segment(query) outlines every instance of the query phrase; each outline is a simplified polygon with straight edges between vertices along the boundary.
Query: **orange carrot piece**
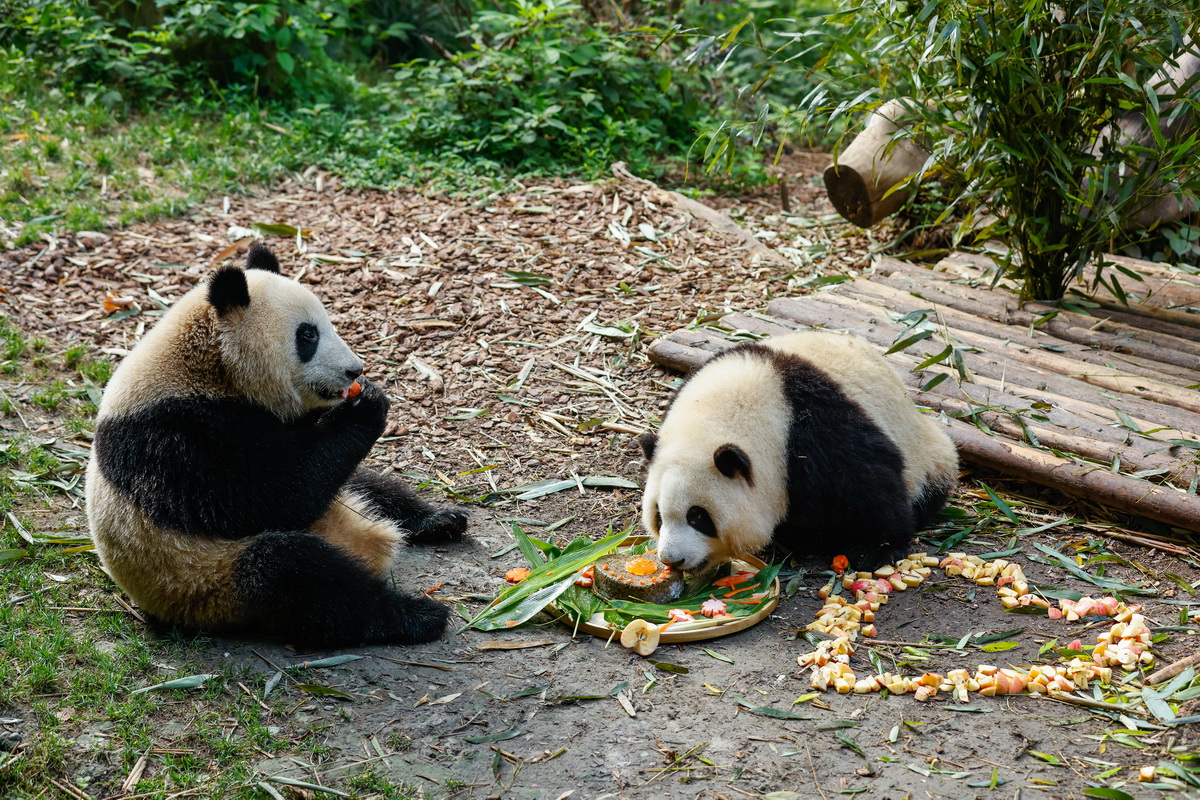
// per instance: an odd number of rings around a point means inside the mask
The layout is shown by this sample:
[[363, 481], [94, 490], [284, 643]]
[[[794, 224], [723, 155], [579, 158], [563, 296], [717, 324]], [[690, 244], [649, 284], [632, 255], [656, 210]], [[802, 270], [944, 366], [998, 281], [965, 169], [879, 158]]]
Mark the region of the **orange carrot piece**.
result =
[[527, 578], [530, 573], [530, 569], [523, 567], [516, 567], [505, 573], [505, 580], [512, 583], [518, 583]]

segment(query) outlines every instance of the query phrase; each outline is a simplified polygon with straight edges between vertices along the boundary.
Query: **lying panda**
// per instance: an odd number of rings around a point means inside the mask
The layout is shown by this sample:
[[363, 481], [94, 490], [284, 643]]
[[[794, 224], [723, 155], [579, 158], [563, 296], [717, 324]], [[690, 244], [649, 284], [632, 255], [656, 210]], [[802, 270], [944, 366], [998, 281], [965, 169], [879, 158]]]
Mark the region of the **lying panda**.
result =
[[[320, 302], [308, 289], [280, 275], [277, 259], [266, 247], [257, 244], [250, 249], [246, 269], [222, 268], [179, 300], [118, 367], [103, 395], [86, 483], [88, 521], [102, 564], [112, 578], [158, 621], [193, 628], [263, 634], [310, 647], [430, 641], [441, 635], [448, 609], [427, 597], [400, 594], [389, 587], [388, 576], [396, 550], [406, 541], [431, 542], [460, 536], [468, 522], [463, 511], [431, 508], [402, 483], [359, 466], [385, 428], [389, 402], [379, 387], [360, 378], [364, 366], [337, 334]], [[348, 399], [357, 378], [362, 393]]]
[[930, 524], [956, 482], [958, 459], [953, 443], [935, 421], [917, 411], [894, 370], [869, 343], [853, 336], [823, 331], [805, 331], [739, 345], [716, 356], [686, 381], [675, 397], [657, 436], [647, 433], [640, 440], [649, 465], [643, 502], [643, 523], [658, 538], [660, 559], [670, 565], [690, 572], [737, 556], [754, 554], [772, 543], [799, 554], [846, 555], [858, 569], [873, 569], [902, 555], [915, 531]]

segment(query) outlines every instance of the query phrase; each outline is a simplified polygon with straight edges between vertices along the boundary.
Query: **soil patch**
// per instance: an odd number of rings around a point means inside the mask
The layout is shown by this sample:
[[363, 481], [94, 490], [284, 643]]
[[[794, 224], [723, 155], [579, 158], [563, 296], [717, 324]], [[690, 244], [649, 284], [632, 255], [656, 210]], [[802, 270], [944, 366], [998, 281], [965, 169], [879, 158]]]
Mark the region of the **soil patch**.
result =
[[[575, 487], [530, 500], [515, 499], [529, 483], [604, 475], [639, 481], [642, 465], [633, 436], [655, 425], [677, 377], [647, 363], [646, 340], [795, 292], [812, 276], [867, 268], [870, 238], [836, 221], [817, 183], [822, 157], [790, 179], [793, 214], [774, 209], [768, 196], [719, 204], [797, 264], [793, 272], [759, 262], [694, 219], [625, 184], [550, 184], [470, 203], [417, 194], [341, 191], [329, 180], [290, 181], [268, 196], [219, 201], [185, 219], [60, 240], [0, 256], [8, 314], [29, 333], [122, 356], [159, 314], [261, 224], [293, 226], [311, 233], [270, 238], [287, 272], [308, 284], [329, 304], [335, 325], [393, 397], [391, 428], [372, 455], [377, 466], [407, 474], [431, 493], [476, 504], [467, 543], [408, 551], [395, 573], [405, 588], [430, 590], [468, 615], [499, 590], [505, 570], [520, 564], [509, 526], [564, 540], [636, 524], [639, 491]], [[784, 797], [1080, 797], [1086, 787], [1127, 779], [1189, 735], [1184, 730], [1143, 726], [1124, 745], [1105, 732], [1128, 723], [1038, 697], [972, 698], [967, 705], [874, 695], [811, 694], [795, 658], [812, 647], [798, 636], [817, 610], [825, 565], [809, 561], [774, 615], [750, 630], [711, 642], [662, 648], [653, 657], [687, 671], [665, 671], [619, 647], [548, 622], [498, 635], [451, 631], [434, 645], [344, 651], [365, 657], [336, 666], [297, 672], [274, 689], [297, 699], [288, 712], [268, 715], [280, 738], [320, 738], [320, 754], [265, 757], [253, 766], [256, 773], [345, 789], [351, 776], [369, 771], [436, 797], [573, 798]], [[955, 578], [899, 594], [878, 615], [879, 637], [902, 642], [1007, 631], [1017, 647], [998, 654], [900, 645], [876, 648], [878, 657], [910, 673], [1054, 659], [1041, 645], [1096, 635], [1087, 625], [1005, 613], [992, 590]], [[1073, 524], [1008, 540], [979, 531], [958, 546], [976, 553], [1022, 547], [1018, 560], [1033, 580], [1098, 597], [1099, 589], [1027, 558], [1038, 540], [1073, 554], [1106, 529]], [[280, 668], [335, 654], [298, 654], [276, 644], [202, 640], [193, 649], [197, 671], [237, 665], [254, 693]], [[1137, 583], [1169, 571], [1195, 583], [1200, 574], [1180, 560], [1121, 545], [1108, 575]], [[161, 747], [186, 746], [196, 721], [189, 699], [163, 696]], [[100, 769], [80, 729], [75, 762], [94, 796], [115, 793], [125, 775]], [[1156, 625], [1177, 625], [1173, 583], [1162, 582], [1147, 612]], [[0, 420], [4, 434], [64, 435], [57, 419]], [[1160, 644], [1164, 663], [1195, 649], [1194, 627]], [[292, 683], [325, 685], [350, 695], [309, 698]], [[969, 509], [988, 498], [968, 485], [957, 501]], [[1030, 528], [1059, 518], [1033, 509], [1021, 517]], [[49, 514], [79, 524], [78, 509], [55, 508]], [[105, 311], [105, 295], [122, 300], [129, 313]], [[18, 384], [5, 390], [22, 402], [35, 388]], [[528, 647], [497, 651], [497, 640]], [[868, 672], [865, 647], [854, 666]]]

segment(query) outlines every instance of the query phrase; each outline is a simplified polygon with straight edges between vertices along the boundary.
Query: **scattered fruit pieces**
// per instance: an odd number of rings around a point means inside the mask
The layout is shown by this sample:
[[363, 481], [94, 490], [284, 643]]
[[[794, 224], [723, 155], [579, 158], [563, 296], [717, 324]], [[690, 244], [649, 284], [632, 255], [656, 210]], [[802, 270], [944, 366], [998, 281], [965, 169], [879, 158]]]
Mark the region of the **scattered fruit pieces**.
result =
[[837, 574], [841, 574], [845, 572], [849, 565], [848, 558], [844, 555], [837, 555], [833, 558], [832, 565], [833, 571]]
[[529, 576], [530, 570], [524, 567], [516, 567], [506, 572], [504, 577], [506, 581], [516, 584], [521, 582]]
[[[814, 651], [797, 656], [799, 667], [810, 669], [813, 688], [863, 694], [886, 688], [891, 694], [912, 693], [917, 701], [927, 701], [943, 693], [964, 704], [971, 692], [989, 696], [1025, 693], [1048, 694], [1086, 690], [1091, 682], [1110, 684], [1114, 666], [1130, 670], [1153, 663], [1150, 630], [1137, 605], [1127, 605], [1114, 597], [1060, 600], [1057, 608], [1042, 596], [1032, 593], [1020, 565], [1002, 559], [986, 560], [978, 556], [954, 552], [939, 560], [922, 553], [911, 555], [893, 566], [884, 566], [872, 573], [854, 573], [841, 576], [842, 589], [853, 593], [853, 601], [833, 592], [834, 583], [823, 586], [817, 595], [825, 602], [806, 630], [823, 633], [835, 638], [821, 641]], [[965, 669], [955, 669], [944, 675], [929, 672], [915, 678], [885, 673], [858, 679], [849, 666], [858, 636], [876, 636], [875, 616], [890, 593], [920, 586], [937, 565], [949, 576], [960, 575], [982, 586], [995, 586], [1000, 602], [1007, 608], [1030, 606], [1044, 608], [1050, 619], [1072, 621], [1088, 616], [1112, 617], [1113, 628], [1100, 634], [1090, 656], [1079, 638], [1072, 641], [1065, 647], [1080, 654], [1061, 665], [1034, 665], [1024, 669], [998, 669], [995, 665], [980, 664], [974, 674]]]
[[648, 656], [656, 650], [660, 639], [660, 631], [658, 626], [641, 619], [635, 619], [627, 625], [621, 633], [620, 640], [622, 646], [632, 650], [641, 656]]

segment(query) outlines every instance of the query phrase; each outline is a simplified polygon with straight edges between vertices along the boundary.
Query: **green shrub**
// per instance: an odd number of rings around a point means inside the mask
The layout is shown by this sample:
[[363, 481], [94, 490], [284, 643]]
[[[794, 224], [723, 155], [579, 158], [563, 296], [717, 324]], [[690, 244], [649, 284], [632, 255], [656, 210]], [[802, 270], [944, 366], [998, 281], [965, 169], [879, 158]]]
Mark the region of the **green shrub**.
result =
[[315, 0], [264, 0], [259, 2], [207, 0], [159, 0], [149, 3], [126, 0], [99, 3], [82, 0], [24, 0], [10, 13], [0, 15], [0, 45], [23, 57], [41, 81], [67, 82], [83, 89], [86, 100], [109, 104], [151, 101], [184, 91], [206, 91], [212, 86], [231, 86], [259, 96], [330, 100], [347, 94], [357, 68], [430, 52], [429, 39], [451, 39], [464, 21], [458, 3], [411, 0], [343, 0], [334, 3]]
[[370, 91], [395, 138], [418, 150], [455, 152], [527, 169], [575, 161], [591, 175], [606, 170], [613, 160], [626, 159], [635, 169], [648, 168], [651, 157], [685, 152], [694, 139], [697, 124], [705, 117], [703, 80], [670, 62], [670, 52], [655, 51], [656, 41], [643, 35], [619, 32], [602, 23], [587, 23], [577, 3], [567, 0], [517, 0], [505, 9], [480, 12], [466, 33], [471, 47], [447, 60], [416, 60], [397, 69], [393, 80]]

